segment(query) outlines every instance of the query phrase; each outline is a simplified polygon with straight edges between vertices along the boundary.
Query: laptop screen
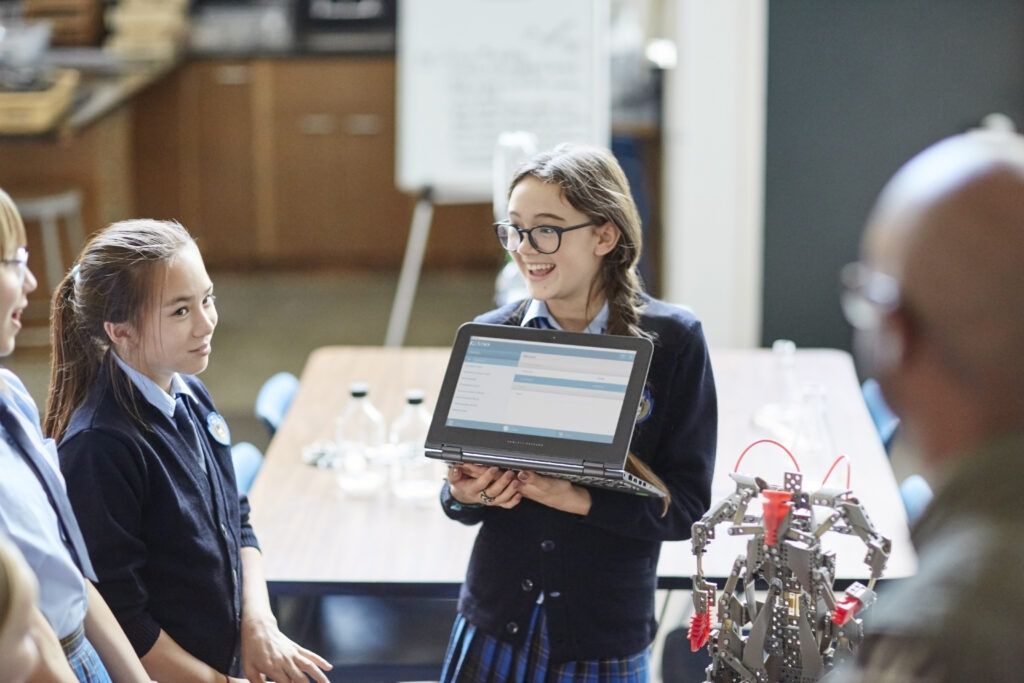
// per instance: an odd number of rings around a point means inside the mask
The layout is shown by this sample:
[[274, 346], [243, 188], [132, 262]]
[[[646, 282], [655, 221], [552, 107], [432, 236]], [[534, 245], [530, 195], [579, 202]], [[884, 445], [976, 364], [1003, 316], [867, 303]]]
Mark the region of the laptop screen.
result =
[[577, 440], [600, 443], [612, 443], [637, 353], [627, 349], [603, 349], [567, 344], [554, 344], [472, 335], [469, 340], [446, 420], [446, 426], [506, 433]]

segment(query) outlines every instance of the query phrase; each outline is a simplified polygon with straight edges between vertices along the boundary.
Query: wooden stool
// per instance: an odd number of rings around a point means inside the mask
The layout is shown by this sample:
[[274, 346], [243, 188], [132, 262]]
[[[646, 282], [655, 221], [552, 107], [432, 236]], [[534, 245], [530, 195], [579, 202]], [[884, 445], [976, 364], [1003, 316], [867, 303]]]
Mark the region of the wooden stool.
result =
[[59, 229], [62, 220], [67, 232], [67, 241], [72, 254], [76, 256], [84, 243], [81, 212], [82, 200], [81, 193], [76, 189], [68, 189], [51, 193], [27, 193], [11, 194], [27, 229], [31, 223], [36, 223], [40, 226], [42, 239], [44, 267], [49, 291], [54, 291], [64, 277], [65, 271]]

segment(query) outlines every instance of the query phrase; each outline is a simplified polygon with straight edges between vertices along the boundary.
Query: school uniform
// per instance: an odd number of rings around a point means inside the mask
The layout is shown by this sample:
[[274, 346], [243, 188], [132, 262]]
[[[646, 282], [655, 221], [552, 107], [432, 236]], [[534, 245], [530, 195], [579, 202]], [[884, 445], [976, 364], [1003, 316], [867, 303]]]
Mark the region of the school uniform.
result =
[[[240, 631], [242, 600], [241, 547], [259, 547], [249, 520], [249, 501], [237, 493], [230, 451], [230, 437], [204, 385], [196, 377], [174, 375], [171, 396], [110, 354], [83, 404], [76, 410], [57, 449], [70, 496], [98, 575], [98, 586], [139, 656], [145, 655], [154, 645], [161, 629], [188, 652], [219, 671], [240, 675]], [[141, 418], [141, 425], [116, 402], [113, 375], [125, 373], [131, 382], [123, 382]]]
[[[447, 482], [442, 486], [441, 503], [448, 517], [466, 524], [481, 524], [459, 599], [459, 618], [450, 644], [448, 672], [465, 677], [480, 663], [458, 670], [458, 658], [493, 660], [531, 653], [524, 666], [533, 667], [540, 658], [551, 669], [576, 662], [586, 663], [590, 673], [557, 672], [556, 680], [582, 680], [591, 675], [606, 680], [638, 680], [631, 672], [652, 641], [657, 625], [654, 614], [656, 571], [662, 541], [689, 539], [692, 525], [709, 508], [717, 438], [717, 398], [708, 352], [699, 321], [688, 310], [648, 298], [638, 326], [653, 336], [654, 352], [630, 450], [649, 465], [669, 488], [672, 498], [668, 513], [662, 517], [662, 499], [591, 487], [592, 506], [587, 516], [569, 514], [525, 499], [512, 509], [462, 504], [452, 498]], [[541, 302], [514, 302], [478, 317], [476, 322], [557, 327]], [[599, 660], [611, 660], [625, 673], [599, 671]], [[592, 332], [604, 332], [606, 311], [592, 325]], [[532, 652], [539, 629], [544, 632], [542, 652]], [[480, 640], [474, 632], [483, 636], [483, 646], [465, 640]]]
[[37, 605], [59, 639], [73, 669], [80, 681], [109, 681], [106, 671], [84, 634], [83, 623], [88, 607], [85, 576], [93, 577], [93, 570], [74, 515], [68, 502], [53, 440], [42, 437], [36, 405], [19, 378], [7, 369], [0, 369], [0, 472], [0, 533], [11, 539], [21, 552], [39, 583]]

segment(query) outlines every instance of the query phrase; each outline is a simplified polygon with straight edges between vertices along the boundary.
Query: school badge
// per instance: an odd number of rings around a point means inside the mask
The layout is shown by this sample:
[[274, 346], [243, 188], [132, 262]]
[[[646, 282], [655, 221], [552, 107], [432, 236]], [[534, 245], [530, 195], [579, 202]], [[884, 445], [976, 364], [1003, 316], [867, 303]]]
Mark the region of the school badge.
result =
[[640, 401], [638, 405], [635, 423], [640, 424], [647, 420], [653, 409], [653, 400], [649, 385], [645, 385]]
[[230, 431], [225, 419], [218, 412], [212, 412], [208, 414], [206, 421], [207, 423], [207, 430], [215, 440], [223, 445], [230, 446]]

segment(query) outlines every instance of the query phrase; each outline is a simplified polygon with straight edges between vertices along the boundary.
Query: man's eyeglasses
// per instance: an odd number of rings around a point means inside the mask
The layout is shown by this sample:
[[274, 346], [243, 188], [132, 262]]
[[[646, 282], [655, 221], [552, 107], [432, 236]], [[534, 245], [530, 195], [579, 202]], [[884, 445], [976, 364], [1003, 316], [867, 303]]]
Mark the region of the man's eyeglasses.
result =
[[863, 330], [875, 329], [880, 325], [884, 317], [897, 309], [900, 304], [900, 290], [896, 279], [861, 262], [855, 262], [845, 265], [840, 272], [840, 278], [842, 289], [840, 296], [841, 307], [846, 319], [853, 327]]
[[508, 251], [516, 251], [523, 242], [524, 235], [536, 251], [543, 254], [553, 254], [560, 248], [563, 233], [594, 225], [594, 221], [590, 221], [577, 225], [565, 227], [551, 226], [538, 226], [528, 229], [521, 228], [506, 221], [501, 221], [494, 224], [495, 233], [502, 247]]
[[0, 259], [0, 264], [17, 267], [16, 273], [23, 284], [27, 274], [29, 253], [26, 247], [18, 247], [13, 258], [5, 259]]

